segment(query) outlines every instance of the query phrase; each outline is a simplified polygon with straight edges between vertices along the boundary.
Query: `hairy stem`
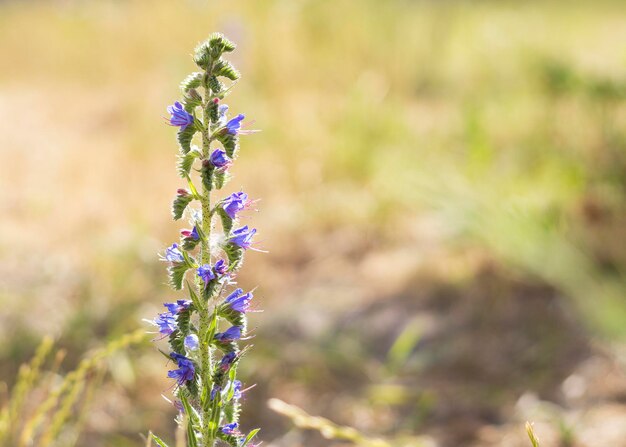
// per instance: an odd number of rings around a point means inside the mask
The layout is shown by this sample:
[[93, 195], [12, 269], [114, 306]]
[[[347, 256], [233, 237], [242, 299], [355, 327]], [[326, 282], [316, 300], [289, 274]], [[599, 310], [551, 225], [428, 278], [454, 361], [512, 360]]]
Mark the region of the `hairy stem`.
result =
[[[213, 370], [210, 341], [207, 336], [210, 329], [211, 319], [208, 312], [208, 302], [207, 305], [200, 315], [199, 331], [202, 336], [201, 347], [201, 375], [202, 385], [206, 394], [206, 399], [210, 399], [210, 391], [212, 387], [211, 371]], [[210, 244], [212, 220], [210, 191], [203, 181], [202, 196], [202, 229], [206, 237], [203, 240], [201, 246], [201, 264], [209, 264], [211, 259]], [[210, 143], [209, 130], [211, 125], [208, 105], [211, 98], [210, 90], [205, 83], [205, 93], [203, 101], [203, 114], [204, 130], [202, 133], [202, 147], [203, 159], [208, 159], [210, 155]], [[202, 413], [202, 445], [205, 447], [213, 447], [215, 442], [211, 423], [213, 418], [212, 411], [212, 406], [204, 403]], [[207, 78], [212, 69], [210, 66], [207, 70]]]

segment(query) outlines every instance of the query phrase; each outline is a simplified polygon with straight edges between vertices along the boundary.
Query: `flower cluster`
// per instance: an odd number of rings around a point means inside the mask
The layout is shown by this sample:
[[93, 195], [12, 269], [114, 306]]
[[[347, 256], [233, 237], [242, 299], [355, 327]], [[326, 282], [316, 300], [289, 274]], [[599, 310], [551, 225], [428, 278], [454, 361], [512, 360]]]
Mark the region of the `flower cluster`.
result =
[[[239, 73], [223, 56], [235, 49], [235, 45], [220, 34], [214, 34], [206, 41], [198, 45], [193, 58], [199, 70], [191, 74], [181, 83], [182, 99], [167, 108], [170, 125], [178, 128], [177, 137], [179, 148], [178, 173], [186, 183], [186, 188], [178, 189], [172, 205], [172, 214], [175, 220], [189, 215], [189, 227], [180, 231], [180, 241], [165, 249], [159, 258], [168, 264], [169, 283], [176, 290], [187, 289], [190, 298], [164, 304], [166, 311], [149, 321], [156, 326], [160, 335], [156, 340], [167, 338], [170, 348], [167, 357], [172, 366], [166, 375], [173, 380], [174, 404], [179, 411], [178, 421], [186, 427], [188, 446], [213, 447], [219, 443], [237, 447], [252, 446], [258, 428], [246, 434], [239, 429], [240, 402], [245, 391], [241, 381], [237, 379], [237, 366], [246, 350], [239, 345], [247, 336], [247, 314], [251, 309], [253, 294], [235, 286], [237, 273], [241, 266], [245, 252], [254, 248], [255, 229], [238, 224], [242, 212], [250, 208], [253, 203], [243, 191], [233, 193], [219, 200], [213, 200], [211, 193], [224, 187], [231, 177], [230, 169], [238, 154], [240, 136], [254, 131], [244, 130], [245, 115], [241, 114], [228, 119], [228, 106], [222, 102], [229, 90], [224, 83], [238, 79]], [[168, 447], [164, 440], [152, 435], [159, 446]], [[215, 238], [220, 226], [224, 235]], [[200, 147], [193, 144], [196, 139]]]

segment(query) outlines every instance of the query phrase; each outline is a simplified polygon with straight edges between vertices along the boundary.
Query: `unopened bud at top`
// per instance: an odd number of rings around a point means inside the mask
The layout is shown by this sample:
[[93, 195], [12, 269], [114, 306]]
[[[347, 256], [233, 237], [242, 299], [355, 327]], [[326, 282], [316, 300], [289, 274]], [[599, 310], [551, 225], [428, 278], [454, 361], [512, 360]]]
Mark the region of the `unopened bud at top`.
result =
[[196, 47], [194, 57], [194, 62], [200, 67], [207, 70], [212, 62], [216, 61], [225, 52], [232, 52], [236, 47], [236, 45], [227, 39], [220, 33], [213, 33], [209, 39], [201, 43]]

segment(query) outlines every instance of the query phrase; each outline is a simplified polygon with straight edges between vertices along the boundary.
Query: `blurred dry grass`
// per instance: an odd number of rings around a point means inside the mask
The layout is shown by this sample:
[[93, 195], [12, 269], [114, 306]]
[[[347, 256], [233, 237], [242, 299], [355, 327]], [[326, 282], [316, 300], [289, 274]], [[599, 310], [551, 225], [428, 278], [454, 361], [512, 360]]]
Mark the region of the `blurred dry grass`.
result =
[[[588, 331], [619, 336], [625, 326], [626, 217], [626, 10], [620, 2], [467, 2], [274, 0], [263, 2], [150, 1], [10, 2], [0, 3], [0, 280], [2, 377], [12, 383], [19, 362], [29, 357], [43, 334], [55, 335], [76, 363], [83, 351], [138, 326], [171, 297], [155, 253], [178, 235], [169, 217], [169, 201], [177, 185], [174, 135], [161, 118], [178, 93], [176, 85], [193, 66], [186, 54], [212, 30], [222, 30], [240, 45], [234, 61], [244, 75], [229, 101], [233, 110], [244, 111], [264, 132], [244, 140], [232, 187], [262, 198], [259, 215], [251, 216], [270, 255], [251, 255], [240, 281], [247, 286], [260, 285], [262, 304], [255, 354], [245, 374], [261, 384], [249, 401], [248, 422], [259, 421], [276, 445], [326, 445], [318, 439], [293, 433], [278, 440], [287, 427], [265, 409], [263, 399], [273, 395], [374, 434], [430, 431], [452, 445], [471, 445], [479, 427], [511, 420], [511, 407], [525, 390], [536, 390], [543, 399], [562, 400], [558, 386], [590, 352]], [[139, 445], [138, 431], [171, 429], [171, 412], [158, 395], [168, 387], [161, 358], [149, 350], [131, 358], [121, 353], [111, 362], [111, 374], [81, 445]], [[390, 373], [387, 354], [399, 335], [409, 333], [404, 351], [394, 351]], [[480, 385], [474, 394], [462, 385], [474, 377]], [[448, 407], [459, 400], [464, 409], [455, 413]], [[477, 363], [473, 348], [486, 353]]]

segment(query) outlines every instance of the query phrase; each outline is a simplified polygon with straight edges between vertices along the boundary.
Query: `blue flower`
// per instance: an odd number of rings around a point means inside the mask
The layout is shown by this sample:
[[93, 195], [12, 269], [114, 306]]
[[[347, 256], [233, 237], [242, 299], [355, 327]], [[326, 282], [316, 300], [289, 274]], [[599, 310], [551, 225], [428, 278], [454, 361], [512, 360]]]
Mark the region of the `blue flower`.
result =
[[214, 267], [214, 270], [216, 274], [220, 274], [221, 275], [225, 274], [228, 270], [228, 265], [227, 265], [225, 260], [221, 259], [216, 262], [216, 263]]
[[231, 159], [227, 156], [225, 151], [220, 149], [215, 149], [210, 156], [210, 162], [217, 168], [222, 168], [227, 166], [231, 163]]
[[193, 123], [194, 119], [192, 115], [185, 111], [181, 103], [179, 102], [175, 102], [174, 105], [168, 106], [167, 109], [171, 116], [169, 122], [171, 125], [180, 127], [183, 130]]
[[174, 406], [179, 412], [180, 413], [184, 414], [185, 413], [184, 406], [180, 400], [175, 400], [173, 403]]
[[195, 367], [192, 361], [188, 358], [184, 356], [174, 352], [173, 351], [170, 355], [171, 358], [177, 362], [178, 369], [168, 371], [168, 377], [171, 378], [176, 379], [179, 386], [182, 386], [185, 382], [190, 381], [194, 379], [195, 371]]
[[197, 275], [204, 281], [205, 285], [206, 286], [209, 282], [215, 278], [215, 275], [213, 271], [211, 266], [209, 264], [205, 264], [197, 268]]
[[251, 292], [244, 294], [242, 289], [238, 288], [228, 296], [225, 299], [225, 303], [229, 305], [230, 308], [238, 312], [245, 313], [249, 308], [253, 295]]
[[241, 126], [241, 122], [245, 117], [245, 115], [241, 114], [238, 115], [227, 122], [224, 127], [225, 127], [227, 133], [232, 135], [236, 135], [240, 132]]
[[220, 368], [223, 372], [227, 372], [235, 361], [236, 361], [237, 357], [236, 353], [231, 351], [231, 352], [226, 353], [222, 358], [220, 362]]
[[227, 342], [240, 339], [241, 337], [241, 326], [233, 326], [224, 332], [218, 333], [215, 334], [215, 339], [222, 342]]
[[176, 303], [165, 303], [163, 304], [168, 310], [172, 315], [176, 314], [183, 310], [186, 310], [192, 304], [191, 300], [177, 300]]
[[213, 400], [214, 400], [215, 397], [222, 389], [220, 385], [213, 385], [212, 390], [211, 388], [210, 399]]
[[244, 226], [232, 232], [232, 235], [229, 240], [232, 243], [244, 249], [248, 249], [252, 244], [252, 240], [256, 232], [256, 229], [249, 230], [248, 226]]
[[167, 336], [173, 333], [177, 329], [177, 325], [175, 317], [171, 313], [167, 312], [159, 314], [153, 321], [153, 324], [159, 327], [159, 333]]
[[238, 434], [239, 433], [238, 428], [238, 423], [234, 422], [234, 423], [227, 424], [221, 427], [220, 426], [220, 430], [225, 434], [230, 435]]
[[192, 351], [198, 350], [199, 346], [199, 340], [197, 336], [198, 335], [192, 334], [185, 337], [184, 342], [184, 346], [188, 349]]
[[174, 243], [171, 247], [168, 247], [165, 251], [165, 255], [160, 255], [160, 260], [170, 262], [177, 263], [181, 263], [185, 261], [184, 257], [182, 253], [178, 248], [178, 244]]
[[218, 119], [218, 123], [220, 127], [224, 127], [226, 125], [227, 121], [227, 115], [226, 115], [229, 108], [229, 106], [225, 104], [222, 104], [218, 106], [218, 114], [219, 118]]
[[248, 204], [248, 195], [243, 192], [237, 192], [232, 194], [223, 200], [222, 206], [227, 215], [232, 219], [236, 218], [237, 213], [245, 209]]
[[237, 400], [241, 399], [242, 395], [242, 389], [241, 391], [242, 386], [242, 382], [238, 380], [234, 380], [233, 383], [233, 400]]

